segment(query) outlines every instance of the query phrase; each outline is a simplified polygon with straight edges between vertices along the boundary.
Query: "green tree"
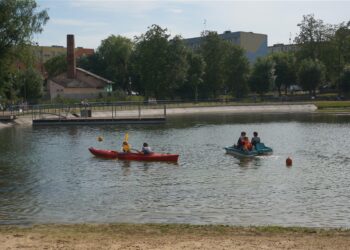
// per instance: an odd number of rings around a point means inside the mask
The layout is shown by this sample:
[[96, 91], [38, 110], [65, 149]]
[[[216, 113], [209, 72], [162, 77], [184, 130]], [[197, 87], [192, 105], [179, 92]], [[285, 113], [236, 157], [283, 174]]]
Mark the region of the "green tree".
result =
[[299, 63], [304, 59], [308, 59], [317, 60], [323, 63], [326, 68], [326, 72], [325, 77], [328, 81], [335, 82], [339, 77], [339, 69], [337, 66], [337, 56], [336, 49], [337, 45], [333, 42], [335, 34], [337, 29], [337, 25], [333, 25], [324, 23], [323, 20], [314, 18], [314, 15], [304, 15], [302, 22], [298, 24], [300, 31], [298, 35], [294, 41], [299, 45], [299, 49], [297, 53], [297, 56]]
[[343, 77], [344, 69], [345, 65], [350, 64], [350, 21], [346, 24], [342, 23], [338, 26], [334, 36], [332, 40], [332, 44], [334, 47], [333, 54], [335, 58], [335, 59], [332, 64], [332, 71], [335, 75], [335, 79], [339, 79]]
[[197, 102], [198, 98], [198, 90], [203, 82], [203, 78], [205, 66], [205, 63], [203, 58], [200, 54], [193, 51], [188, 51], [187, 56], [187, 60], [189, 67], [187, 73], [186, 81], [182, 88], [178, 89], [178, 92], [181, 97], [195, 99]]
[[44, 64], [45, 69], [48, 75], [48, 77], [53, 77], [65, 72], [66, 72], [67, 68], [67, 61], [65, 53], [54, 57], [46, 61]]
[[138, 89], [143, 89], [144, 94], [148, 97], [165, 98], [173, 97], [173, 91], [181, 86], [185, 80], [187, 70], [188, 66], [186, 60], [186, 50], [184, 45], [180, 38], [176, 36], [173, 40], [169, 40], [170, 35], [167, 33], [167, 29], [163, 29], [157, 25], [152, 25], [146, 33], [136, 38], [136, 47], [133, 59], [133, 70], [137, 73], [137, 77], [133, 77], [133, 83], [135, 79], [140, 84]]
[[77, 61], [77, 66], [84, 69], [101, 76], [104, 76], [105, 65], [104, 64], [101, 57], [96, 53], [93, 53], [95, 54], [80, 57]]
[[248, 60], [243, 49], [235, 45], [231, 44], [227, 44], [228, 48], [227, 47], [227, 52], [224, 63], [225, 86], [235, 97], [240, 98], [246, 96], [249, 90], [248, 80], [250, 69], [249, 61]]
[[304, 15], [302, 22], [297, 25], [300, 27], [300, 31], [295, 39], [295, 43], [299, 45], [300, 50], [299, 51], [299, 55], [301, 59], [310, 58], [314, 60], [318, 59], [319, 61], [323, 57], [324, 49], [329, 45], [328, 43], [334, 35], [335, 30], [333, 26], [329, 24], [325, 24], [322, 19], [316, 19], [312, 13], [308, 15]]
[[350, 93], [350, 67], [346, 67], [342, 73], [342, 74], [340, 78], [340, 89], [343, 93], [347, 94]]
[[253, 67], [252, 73], [251, 73], [249, 81], [251, 90], [257, 93], [262, 97], [264, 94], [270, 90], [273, 84], [274, 79], [273, 70], [273, 62], [268, 58], [258, 58]]
[[157, 25], [152, 25], [146, 33], [136, 38], [136, 51], [135, 66], [138, 73], [140, 77], [140, 80], [143, 86], [146, 97], [156, 97], [158, 100], [162, 95], [162, 91], [167, 87], [166, 76], [167, 63], [168, 41], [170, 35], [166, 33], [168, 29], [163, 29]]
[[130, 59], [131, 54], [133, 50], [133, 44], [131, 40], [125, 37], [110, 35], [107, 39], [103, 40], [101, 44], [97, 50], [97, 55], [99, 58], [100, 63], [102, 63], [104, 69], [102, 70], [101, 75], [111, 80], [120, 88], [124, 90], [131, 91], [129, 84], [129, 76], [128, 67]]
[[46, 10], [39, 11], [36, 2], [33, 0], [1, 0], [0, 3], [0, 77], [0, 93], [6, 91], [7, 87], [11, 84], [12, 75], [14, 74], [13, 70], [13, 65], [20, 54], [20, 50], [28, 47], [24, 46], [31, 43], [32, 35], [36, 33], [41, 33], [44, 25], [45, 25], [49, 18]]
[[309, 91], [310, 95], [316, 96], [316, 90], [319, 85], [324, 82], [325, 78], [325, 67], [323, 63], [319, 61], [315, 61], [311, 59], [306, 59], [301, 62], [298, 72], [298, 80], [300, 84], [301, 87], [305, 90]]
[[180, 36], [176, 36], [171, 40], [169, 41], [167, 57], [166, 71], [167, 71], [166, 77], [167, 85], [165, 96], [170, 96], [174, 98], [177, 90], [182, 87], [185, 83], [189, 67], [187, 59], [188, 50]]
[[19, 93], [18, 97], [20, 97], [24, 99], [24, 100], [28, 100], [32, 101], [37, 99], [41, 97], [42, 96], [42, 92], [43, 80], [41, 74], [33, 68], [29, 68], [18, 72], [16, 79], [16, 84], [18, 85], [17, 89], [19, 89]]
[[274, 64], [274, 71], [275, 79], [274, 84], [275, 82], [275, 87], [278, 91], [280, 97], [281, 95], [281, 90], [284, 88], [286, 94], [289, 86], [290, 86], [296, 82], [296, 81], [295, 59], [294, 54], [288, 53], [274, 53], [271, 58]]
[[224, 65], [227, 53], [227, 41], [225, 41], [218, 36], [217, 32], [211, 31], [202, 32], [202, 39], [203, 41], [200, 48], [201, 55], [203, 56], [206, 65], [204, 77], [204, 81], [201, 87], [200, 92], [203, 97], [216, 97], [220, 90], [224, 89], [225, 77], [225, 70]]

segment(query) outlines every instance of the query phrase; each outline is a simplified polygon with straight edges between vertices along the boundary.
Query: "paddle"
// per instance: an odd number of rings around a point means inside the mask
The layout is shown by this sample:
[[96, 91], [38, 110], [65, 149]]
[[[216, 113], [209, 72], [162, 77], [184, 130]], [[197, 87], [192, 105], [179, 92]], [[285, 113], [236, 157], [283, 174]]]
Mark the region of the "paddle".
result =
[[127, 142], [128, 142], [128, 133], [126, 133], [124, 137], [124, 141]]
[[[127, 142], [128, 144], [128, 139], [129, 137], [127, 132], [124, 137], [124, 142]], [[142, 152], [136, 149], [130, 148], [130, 151], [134, 151], [138, 153], [142, 153]]]

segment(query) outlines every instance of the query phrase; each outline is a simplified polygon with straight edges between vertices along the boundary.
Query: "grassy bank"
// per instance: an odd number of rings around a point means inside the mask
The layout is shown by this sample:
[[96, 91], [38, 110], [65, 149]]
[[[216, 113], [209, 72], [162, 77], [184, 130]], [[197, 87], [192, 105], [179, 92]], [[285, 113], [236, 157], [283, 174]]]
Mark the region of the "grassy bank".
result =
[[313, 103], [317, 106], [319, 112], [350, 112], [350, 101], [317, 101]]
[[320, 229], [296, 227], [279, 227], [275, 226], [255, 227], [238, 227], [218, 225], [207, 225], [201, 226], [177, 224], [109, 224], [105, 225], [83, 224], [76, 225], [38, 225], [29, 227], [13, 226], [0, 226], [0, 240], [4, 249], [347, 249], [350, 244], [350, 231], [341, 229]]

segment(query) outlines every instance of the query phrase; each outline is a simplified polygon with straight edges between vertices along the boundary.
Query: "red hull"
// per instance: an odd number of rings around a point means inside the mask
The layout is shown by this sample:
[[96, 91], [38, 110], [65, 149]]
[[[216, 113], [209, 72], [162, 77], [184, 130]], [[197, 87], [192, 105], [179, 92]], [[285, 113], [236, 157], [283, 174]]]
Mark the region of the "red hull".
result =
[[97, 157], [111, 159], [116, 159], [118, 156], [118, 152], [116, 151], [108, 150], [104, 150], [96, 149], [92, 147], [90, 147], [89, 150], [91, 153]]
[[146, 161], [160, 161], [173, 162], [177, 162], [178, 160], [179, 155], [177, 154], [169, 154], [153, 153], [149, 154], [135, 153], [118, 153], [118, 159], [123, 160], [127, 160]]
[[147, 161], [160, 161], [173, 162], [177, 162], [178, 160], [179, 155], [177, 154], [169, 154], [153, 153], [149, 154], [135, 153], [121, 153], [116, 151], [108, 150], [104, 150], [96, 149], [91, 147], [89, 150], [92, 154], [98, 157], [110, 159], [114, 159], [117, 158], [121, 160], [126, 160]]

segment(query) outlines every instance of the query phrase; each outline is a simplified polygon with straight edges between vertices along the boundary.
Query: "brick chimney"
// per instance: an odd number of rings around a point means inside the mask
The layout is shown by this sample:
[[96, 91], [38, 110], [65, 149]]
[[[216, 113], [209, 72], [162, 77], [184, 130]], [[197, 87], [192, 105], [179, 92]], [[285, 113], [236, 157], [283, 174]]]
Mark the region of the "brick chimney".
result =
[[68, 64], [67, 73], [67, 77], [70, 79], [74, 79], [76, 75], [76, 67], [75, 52], [75, 48], [74, 35], [70, 34], [68, 34], [67, 37], [67, 66]]

